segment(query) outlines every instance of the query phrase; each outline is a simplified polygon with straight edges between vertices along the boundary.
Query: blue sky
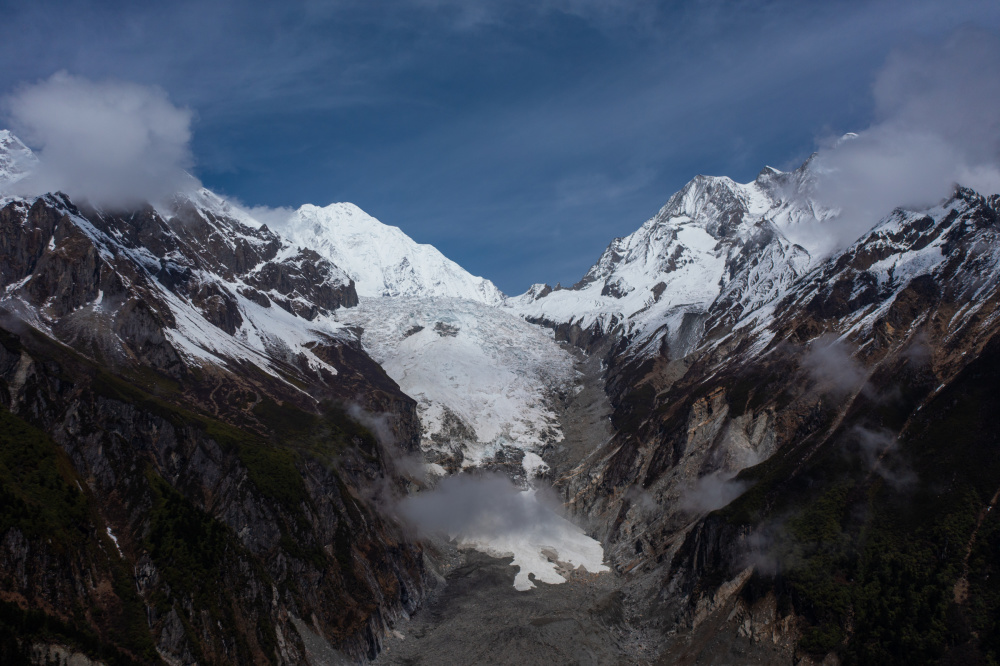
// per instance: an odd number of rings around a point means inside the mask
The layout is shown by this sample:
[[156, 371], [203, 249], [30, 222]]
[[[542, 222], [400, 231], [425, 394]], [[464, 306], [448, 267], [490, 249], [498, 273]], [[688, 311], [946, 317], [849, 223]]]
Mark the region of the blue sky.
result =
[[162, 87], [172, 102], [193, 110], [194, 173], [209, 187], [251, 205], [282, 206], [350, 201], [421, 242], [431, 243], [474, 273], [491, 278], [507, 293], [521, 293], [531, 282], [572, 283], [581, 276], [613, 237], [632, 232], [696, 173], [751, 180], [764, 164], [793, 169], [825, 139], [875, 123], [871, 84], [892, 50], [941, 40], [966, 24], [1000, 33], [1000, 3], [994, 1], [902, 2], [701, 1], [664, 3], [581, 0], [439, 0], [267, 2], [1, 2], [5, 36], [0, 42], [0, 96], [61, 71], [95, 80], [113, 78]]

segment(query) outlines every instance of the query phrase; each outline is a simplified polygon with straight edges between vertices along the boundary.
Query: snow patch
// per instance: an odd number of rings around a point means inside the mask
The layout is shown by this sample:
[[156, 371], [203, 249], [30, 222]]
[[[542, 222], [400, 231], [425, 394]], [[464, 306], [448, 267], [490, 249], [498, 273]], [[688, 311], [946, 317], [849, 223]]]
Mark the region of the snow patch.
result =
[[112, 540], [121, 558], [125, 558], [120, 548], [119, 543], [117, 537], [113, 533], [111, 527], [106, 527], [107, 534]]

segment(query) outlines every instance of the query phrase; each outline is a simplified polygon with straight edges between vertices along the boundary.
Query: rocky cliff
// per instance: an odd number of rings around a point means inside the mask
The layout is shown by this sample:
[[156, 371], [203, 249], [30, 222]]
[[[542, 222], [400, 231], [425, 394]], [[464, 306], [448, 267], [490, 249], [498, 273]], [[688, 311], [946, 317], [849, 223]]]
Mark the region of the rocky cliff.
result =
[[[0, 419], [0, 480], [0, 590], [3, 662], [62, 645], [108, 663], [303, 663], [325, 650], [355, 657], [374, 656], [385, 629], [421, 602], [426, 578], [421, 551], [373, 507], [380, 496], [405, 485], [393, 462], [420, 441], [415, 404], [364, 352], [354, 333], [332, 322], [331, 311], [357, 303], [353, 284], [339, 269], [308, 250], [293, 247], [266, 229], [249, 227], [204, 193], [177, 201], [167, 215], [150, 208], [120, 212], [79, 208], [62, 195], [5, 200], [0, 211]], [[377, 438], [357, 421], [375, 414], [385, 426]]]
[[629, 595], [634, 629], [659, 637], [659, 655], [665, 664], [838, 659], [859, 663], [973, 662], [997, 655], [996, 602], [993, 579], [997, 523], [991, 510], [997, 499], [996, 437], [986, 423], [995, 401], [1000, 265], [997, 199], [959, 188], [952, 198], [927, 211], [896, 211], [856, 242], [790, 283], [780, 296], [751, 307], [725, 290], [706, 308], [687, 350], [662, 344], [651, 354], [641, 336], [621, 337], [606, 357], [616, 435], [593, 460], [584, 462], [564, 489], [568, 500], [596, 522]]

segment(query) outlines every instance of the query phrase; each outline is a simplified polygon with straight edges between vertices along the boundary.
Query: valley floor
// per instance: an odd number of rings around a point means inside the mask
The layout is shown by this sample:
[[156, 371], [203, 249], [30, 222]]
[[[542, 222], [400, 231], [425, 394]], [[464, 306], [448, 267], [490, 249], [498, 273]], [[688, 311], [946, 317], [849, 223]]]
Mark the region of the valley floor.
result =
[[[591, 574], [582, 570], [566, 573], [567, 583], [554, 585], [538, 582], [534, 589], [519, 592], [513, 585], [517, 569], [510, 565], [510, 558], [496, 558], [472, 549], [458, 550], [453, 544], [438, 543], [434, 561], [439, 563], [444, 581], [429, 601], [385, 639], [384, 649], [374, 664], [424, 665], [437, 664], [649, 664], [653, 656], [625, 623], [620, 588], [622, 579], [613, 573]], [[573, 349], [582, 389], [567, 394], [558, 411], [565, 438], [546, 447], [543, 456], [556, 483], [610, 437], [610, 406], [604, 393], [599, 356], [586, 356]]]
[[572, 574], [567, 583], [559, 585], [540, 584], [528, 592], [519, 592], [513, 588], [514, 569], [506, 561], [469, 550], [456, 555], [455, 560], [445, 575], [446, 582], [439, 594], [409, 620], [397, 626], [398, 635], [390, 635], [376, 664], [422, 665], [441, 664], [571, 664], [592, 665], [649, 663], [627, 655], [642, 653], [642, 647], [632, 640], [623, 625], [618, 579], [612, 575]]

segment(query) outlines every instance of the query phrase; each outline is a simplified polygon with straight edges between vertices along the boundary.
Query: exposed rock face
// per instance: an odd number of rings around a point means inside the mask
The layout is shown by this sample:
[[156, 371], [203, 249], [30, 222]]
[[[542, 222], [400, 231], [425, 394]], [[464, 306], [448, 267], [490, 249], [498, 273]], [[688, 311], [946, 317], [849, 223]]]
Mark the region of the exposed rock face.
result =
[[[4, 421], [0, 462], [0, 600], [6, 617], [30, 629], [12, 643], [0, 641], [0, 656], [37, 655], [88, 659], [100, 654], [141, 663], [306, 663], [307, 645], [320, 641], [350, 657], [375, 656], [386, 628], [419, 605], [426, 586], [422, 554], [377, 508], [376, 502], [402, 484], [392, 459], [418, 445], [420, 435], [415, 406], [364, 352], [353, 334], [332, 322], [330, 311], [358, 302], [352, 282], [331, 263], [193, 200], [180, 203], [171, 218], [150, 209], [116, 212], [79, 209], [62, 194], [7, 201], [0, 210], [0, 416]], [[391, 438], [380, 442], [346, 413], [356, 407], [384, 416]], [[35, 619], [45, 617], [52, 634], [71, 647], [30, 644]], [[310, 635], [303, 637], [295, 622], [308, 624]], [[24, 474], [25, 465], [38, 467], [38, 474]]]
[[[641, 338], [622, 338], [605, 357], [617, 433], [610, 443], [566, 478], [565, 493], [582, 515], [601, 516], [602, 538], [633, 599], [633, 624], [663, 637], [659, 650], [666, 663], [727, 661], [815, 659], [834, 654], [858, 661], [911, 660], [993, 654], [991, 571], [998, 565], [994, 554], [977, 561], [978, 598], [964, 597], [963, 561], [982, 553], [982, 530], [995, 542], [997, 526], [989, 509], [996, 501], [995, 440], [982, 420], [997, 400], [988, 388], [997, 359], [1000, 276], [998, 199], [959, 188], [953, 198], [926, 212], [895, 211], [856, 243], [788, 285], [780, 298], [751, 307], [723, 291], [706, 311], [702, 328], [688, 352], [677, 354], [668, 344], [649, 355]], [[936, 579], [899, 578], [903, 560]], [[893, 616], [883, 598], [913, 607]], [[944, 547], [946, 540], [969, 546]]]
[[151, 209], [125, 214], [81, 211], [62, 195], [49, 195], [32, 201], [13, 199], [0, 212], [0, 239], [4, 252], [0, 286], [5, 289], [9, 309], [28, 305], [50, 328], [64, 329], [69, 337], [88, 336], [92, 350], [107, 358], [137, 358], [169, 373], [177, 362], [167, 330], [184, 332], [177, 320], [178, 304], [219, 329], [219, 334], [204, 330], [189, 341], [215, 355], [226, 354], [227, 338], [235, 336], [252, 349], [269, 354], [292, 352], [282, 326], [270, 331], [258, 324], [273, 325], [273, 317], [252, 318], [252, 306], [270, 308], [272, 300], [304, 325], [339, 307], [355, 305], [358, 299], [351, 282], [343, 273], [308, 250], [290, 248], [265, 228], [253, 229], [236, 220], [197, 212], [189, 201], [168, 221]]

